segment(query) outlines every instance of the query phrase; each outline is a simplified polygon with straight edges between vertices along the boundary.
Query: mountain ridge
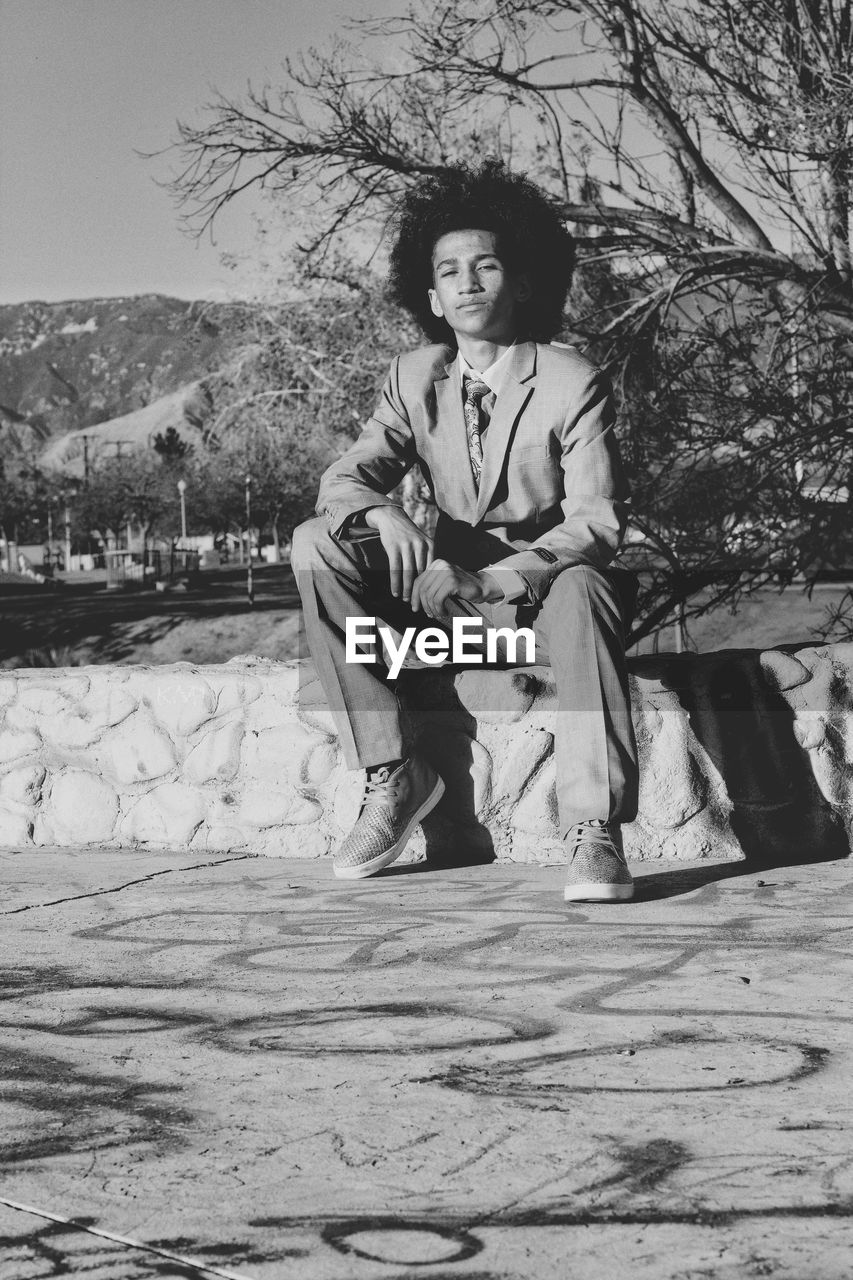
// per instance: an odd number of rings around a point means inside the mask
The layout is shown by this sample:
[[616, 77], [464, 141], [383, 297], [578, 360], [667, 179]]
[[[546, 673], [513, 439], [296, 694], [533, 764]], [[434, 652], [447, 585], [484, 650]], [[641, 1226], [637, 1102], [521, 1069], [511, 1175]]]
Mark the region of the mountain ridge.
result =
[[35, 457], [52, 439], [124, 416], [218, 372], [247, 340], [246, 319], [251, 315], [251, 304], [178, 299], [160, 293], [46, 303], [39, 301], [0, 305], [0, 447], [5, 457]]

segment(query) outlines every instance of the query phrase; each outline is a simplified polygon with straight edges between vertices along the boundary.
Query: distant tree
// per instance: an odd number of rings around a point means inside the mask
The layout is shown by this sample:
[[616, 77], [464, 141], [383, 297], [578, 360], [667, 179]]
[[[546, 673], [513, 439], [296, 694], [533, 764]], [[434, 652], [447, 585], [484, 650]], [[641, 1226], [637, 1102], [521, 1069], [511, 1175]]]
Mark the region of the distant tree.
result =
[[269, 531], [276, 544], [313, 510], [319, 478], [325, 466], [351, 442], [373, 409], [391, 359], [401, 348], [416, 345], [419, 337], [408, 320], [386, 300], [380, 284], [339, 260], [319, 274], [288, 269], [276, 286], [245, 309], [245, 345], [241, 355], [209, 382], [214, 407], [205, 424], [206, 455], [194, 458], [194, 489], [205, 490], [205, 519], [223, 531], [244, 529], [245, 476], [251, 473], [253, 519], [260, 530]]
[[150, 537], [169, 508], [175, 505], [173, 478], [152, 451], [141, 453], [130, 453], [98, 462], [91, 470], [88, 484], [79, 489], [74, 500], [74, 510], [77, 527], [107, 546], [112, 541], [119, 546], [129, 523], [137, 523], [144, 539]]
[[386, 298], [383, 284], [372, 274], [359, 269], [345, 256], [336, 256], [323, 264], [274, 262], [267, 267], [264, 291], [245, 305], [242, 354], [207, 382], [214, 405], [204, 424], [205, 438], [223, 441], [227, 435], [259, 421], [287, 422], [303, 416], [313, 432], [342, 440], [352, 440], [372, 410], [393, 355], [422, 341], [416, 326]]
[[328, 437], [319, 432], [304, 411], [291, 412], [284, 421], [272, 406], [259, 413], [251, 423], [233, 428], [220, 444], [214, 444], [205, 457], [198, 459], [190, 477], [196, 516], [214, 532], [242, 532], [245, 528], [246, 476], [251, 477], [251, 504], [252, 526], [262, 533], [269, 531], [278, 554], [282, 538], [290, 536], [294, 526], [313, 512], [318, 476], [336, 453]]
[[171, 465], [182, 462], [192, 450], [192, 445], [182, 438], [174, 426], [169, 426], [165, 433], [157, 433], [154, 437], [152, 446], [154, 451], [164, 464]]
[[21, 455], [8, 461], [0, 460], [0, 539], [4, 546], [4, 558], [8, 559], [8, 542], [29, 544], [43, 542], [47, 539], [47, 513], [52, 494], [51, 480], [42, 470], [36, 461]]

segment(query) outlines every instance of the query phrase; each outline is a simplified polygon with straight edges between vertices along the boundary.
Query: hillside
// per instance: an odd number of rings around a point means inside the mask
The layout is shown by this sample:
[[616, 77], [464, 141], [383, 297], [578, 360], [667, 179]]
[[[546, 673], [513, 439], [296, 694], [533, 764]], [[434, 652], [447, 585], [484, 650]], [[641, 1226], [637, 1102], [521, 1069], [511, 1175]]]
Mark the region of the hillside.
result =
[[137, 297], [79, 300], [55, 303], [30, 302], [0, 307], [0, 446], [4, 457], [41, 450], [49, 439], [129, 414], [182, 389], [220, 368], [245, 340], [245, 306], [188, 302], [159, 295]]
[[40, 464], [51, 472], [62, 472], [65, 476], [81, 479], [87, 476], [89, 467], [97, 467], [103, 459], [150, 448], [157, 434], [165, 435], [169, 428], [174, 428], [186, 444], [199, 445], [203, 442], [202, 426], [209, 413], [210, 401], [204, 396], [201, 383], [191, 383], [165, 395], [136, 410], [77, 432], [54, 436], [40, 454]]

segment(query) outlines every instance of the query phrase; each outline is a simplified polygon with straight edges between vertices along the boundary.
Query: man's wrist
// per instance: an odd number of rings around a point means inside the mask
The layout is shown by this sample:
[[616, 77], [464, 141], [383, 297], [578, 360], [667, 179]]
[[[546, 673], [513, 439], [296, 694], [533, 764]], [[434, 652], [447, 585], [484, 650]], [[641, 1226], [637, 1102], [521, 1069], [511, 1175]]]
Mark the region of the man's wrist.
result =
[[521, 575], [516, 571], [500, 564], [495, 564], [483, 569], [478, 576], [483, 580], [488, 579], [490, 584], [494, 584], [497, 590], [497, 595], [488, 597], [488, 602], [500, 604], [529, 602], [529, 593], [527, 584]]
[[480, 582], [483, 589], [483, 601], [486, 603], [497, 603], [502, 602], [505, 598], [505, 591], [503, 586], [495, 575], [486, 570], [482, 570], [476, 575]]
[[382, 518], [381, 513], [391, 511], [399, 512], [405, 514], [404, 509], [396, 504], [386, 504], [377, 504], [364, 510], [361, 514], [363, 520], [371, 528], [378, 529]]

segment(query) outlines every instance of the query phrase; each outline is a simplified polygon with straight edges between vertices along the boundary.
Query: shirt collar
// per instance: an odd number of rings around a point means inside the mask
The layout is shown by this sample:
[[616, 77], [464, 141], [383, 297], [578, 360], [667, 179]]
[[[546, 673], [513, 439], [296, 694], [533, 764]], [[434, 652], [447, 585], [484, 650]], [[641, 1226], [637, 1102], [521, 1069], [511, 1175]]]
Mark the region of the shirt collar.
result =
[[482, 373], [474, 369], [459, 350], [458, 354], [460, 385], [461, 385], [465, 375], [472, 375], [486, 383], [495, 396], [499, 395], [506, 379], [508, 368], [509, 358], [516, 344], [515, 340], [506, 351]]

